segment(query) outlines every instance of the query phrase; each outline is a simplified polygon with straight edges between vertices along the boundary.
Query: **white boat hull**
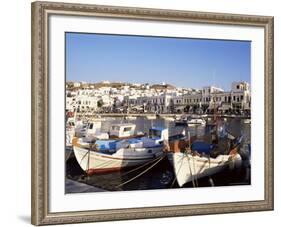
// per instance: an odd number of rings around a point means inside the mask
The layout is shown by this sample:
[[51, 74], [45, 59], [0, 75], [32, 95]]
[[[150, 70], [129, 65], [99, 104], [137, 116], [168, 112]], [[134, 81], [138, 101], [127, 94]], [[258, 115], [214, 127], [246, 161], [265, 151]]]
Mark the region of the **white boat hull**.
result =
[[204, 126], [207, 124], [205, 123], [188, 123], [186, 124], [190, 127], [195, 126], [193, 127], [198, 126]]
[[244, 123], [246, 124], [250, 124], [251, 123], [251, 119], [244, 119]]
[[175, 121], [175, 118], [171, 117], [162, 117], [162, 119], [164, 119], [166, 121]]
[[149, 116], [149, 115], [145, 117], [149, 120], [155, 120], [156, 118], [157, 117], [153, 115]]
[[163, 154], [163, 147], [149, 148], [136, 148], [132, 149], [130, 148], [126, 149], [122, 148], [116, 152], [112, 154], [106, 154], [99, 152], [94, 151], [90, 151], [87, 149], [78, 146], [74, 146], [74, 150], [75, 156], [81, 168], [90, 175], [92, 174], [109, 172], [118, 171], [124, 168], [126, 168], [141, 165], [147, 162], [157, 158]]
[[206, 125], [206, 121], [201, 119], [192, 119], [194, 120], [187, 121], [187, 125], [190, 126], [195, 126], [202, 125], [202, 126]]
[[176, 176], [177, 181], [180, 187], [189, 182], [205, 177], [213, 175], [220, 172], [225, 168], [229, 166], [236, 166], [238, 167], [241, 163], [241, 158], [239, 154], [236, 154], [234, 157], [229, 155], [220, 155], [215, 158], [211, 158], [195, 156], [190, 154], [182, 153], [173, 153], [173, 160], [174, 172]]

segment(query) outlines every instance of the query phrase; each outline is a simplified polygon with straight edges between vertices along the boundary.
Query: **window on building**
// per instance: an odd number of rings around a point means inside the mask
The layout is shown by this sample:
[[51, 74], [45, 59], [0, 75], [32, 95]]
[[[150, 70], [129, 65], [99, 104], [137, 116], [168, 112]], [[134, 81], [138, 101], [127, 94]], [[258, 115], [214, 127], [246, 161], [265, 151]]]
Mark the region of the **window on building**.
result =
[[241, 86], [237, 85], [237, 89], [240, 89], [240, 87]]

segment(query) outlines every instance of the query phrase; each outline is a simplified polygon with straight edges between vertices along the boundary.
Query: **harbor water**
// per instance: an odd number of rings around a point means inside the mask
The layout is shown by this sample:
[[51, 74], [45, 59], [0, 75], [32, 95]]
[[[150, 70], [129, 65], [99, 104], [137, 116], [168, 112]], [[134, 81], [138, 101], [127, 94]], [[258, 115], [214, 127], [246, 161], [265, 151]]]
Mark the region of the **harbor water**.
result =
[[[143, 172], [147, 166], [132, 172], [128, 170], [123, 170], [118, 172], [102, 174], [97, 174], [87, 177], [77, 162], [72, 149], [66, 149], [66, 178], [65, 193], [88, 192], [117, 191], [140, 190], [165, 189], [172, 188], [179, 188], [175, 179], [172, 166], [166, 156], [161, 162], [160, 162], [144, 174], [129, 183], [122, 185], [124, 183]], [[235, 136], [243, 135], [242, 145], [240, 151], [243, 161], [241, 169], [235, 170], [231, 170], [227, 168], [223, 171], [211, 177], [203, 178], [198, 180], [197, 185], [199, 187], [222, 186], [245, 185], [251, 184], [251, 175], [249, 151], [249, 146], [251, 142], [251, 124], [247, 123], [242, 119], [234, 118], [223, 118], [219, 120], [219, 125], [224, 125], [228, 132]], [[144, 117], [138, 117], [134, 120], [125, 120], [122, 118], [107, 118], [103, 121], [101, 130], [104, 132], [108, 132], [110, 127], [113, 123], [124, 123], [128, 122], [136, 124], [136, 131], [147, 133], [150, 127], [158, 127], [169, 128], [169, 134], [174, 135], [183, 132], [189, 132], [191, 136], [203, 137], [211, 133], [210, 132], [211, 128], [207, 126], [194, 126], [190, 127], [182, 126], [175, 126], [175, 121], [169, 121], [159, 118], [152, 120], [150, 120]], [[193, 187], [192, 183], [189, 183], [183, 186], [184, 188]]]

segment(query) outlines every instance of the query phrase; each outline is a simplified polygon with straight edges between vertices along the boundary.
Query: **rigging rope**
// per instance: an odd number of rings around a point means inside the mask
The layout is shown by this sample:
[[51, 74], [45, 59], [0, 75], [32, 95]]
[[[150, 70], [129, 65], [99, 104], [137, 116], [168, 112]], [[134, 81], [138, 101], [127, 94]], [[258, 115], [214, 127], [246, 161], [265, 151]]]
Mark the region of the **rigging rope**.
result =
[[123, 183], [118, 185], [118, 186], [115, 187], [118, 188], [136, 179], [141, 176], [149, 170], [151, 169], [161, 161], [166, 155], [163, 156], [152, 165], [148, 168], [136, 176], [127, 181]]
[[133, 169], [129, 171], [124, 173], [124, 174], [121, 175], [124, 176], [125, 176], [131, 173], [144, 167], [147, 165], [148, 165], [156, 161], [161, 158], [163, 157], [161, 156], [157, 158], [152, 160], [152, 161], [146, 163], [140, 166], [138, 166], [138, 167]]

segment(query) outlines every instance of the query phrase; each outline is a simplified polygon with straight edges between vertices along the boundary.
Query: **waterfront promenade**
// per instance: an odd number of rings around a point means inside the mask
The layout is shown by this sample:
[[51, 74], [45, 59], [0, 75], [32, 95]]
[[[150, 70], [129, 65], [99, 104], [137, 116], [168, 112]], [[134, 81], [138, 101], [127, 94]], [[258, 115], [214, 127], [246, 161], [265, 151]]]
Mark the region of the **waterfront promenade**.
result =
[[[103, 117], [143, 117], [156, 116], [160, 118], [169, 117], [175, 117], [173, 118], [179, 117], [183, 115], [192, 116], [200, 116], [208, 118], [213, 118], [215, 114], [202, 114], [204, 115], [196, 114], [192, 114], [168, 113], [155, 114], [151, 113], [113, 113], [96, 113], [92, 112], [94, 113], [77, 113], [77, 117], [89, 117], [89, 118], [98, 116]], [[218, 117], [227, 118], [231, 118], [248, 119], [251, 117], [246, 115], [225, 114], [216, 114], [215, 116]]]

